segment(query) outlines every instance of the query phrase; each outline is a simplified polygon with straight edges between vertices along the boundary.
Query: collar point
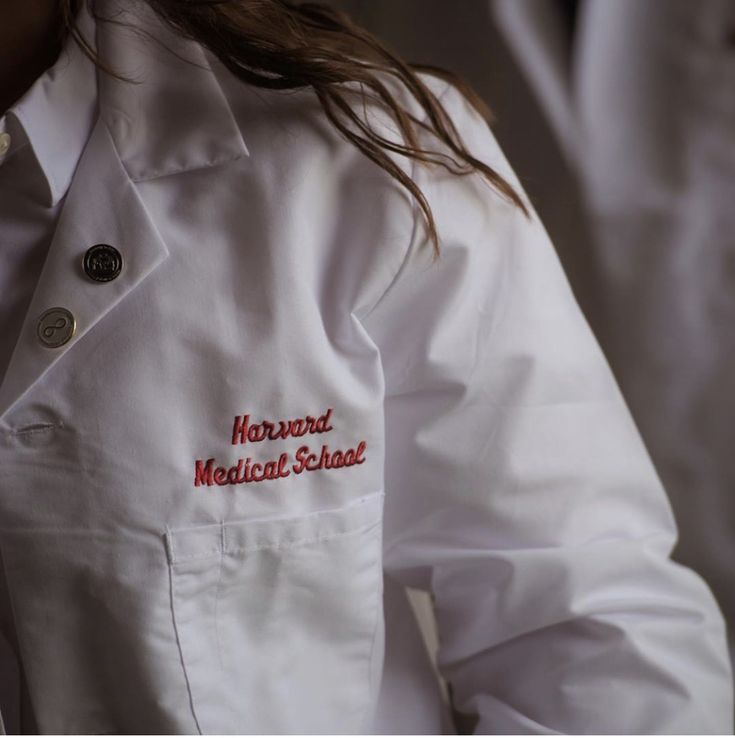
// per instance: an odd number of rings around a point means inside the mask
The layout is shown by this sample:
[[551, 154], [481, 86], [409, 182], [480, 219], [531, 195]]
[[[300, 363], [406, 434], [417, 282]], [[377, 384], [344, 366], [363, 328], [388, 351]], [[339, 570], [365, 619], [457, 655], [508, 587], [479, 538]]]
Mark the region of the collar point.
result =
[[49, 208], [56, 207], [63, 197], [65, 191], [63, 191], [53, 182], [47, 179], [46, 198], [46, 206]]

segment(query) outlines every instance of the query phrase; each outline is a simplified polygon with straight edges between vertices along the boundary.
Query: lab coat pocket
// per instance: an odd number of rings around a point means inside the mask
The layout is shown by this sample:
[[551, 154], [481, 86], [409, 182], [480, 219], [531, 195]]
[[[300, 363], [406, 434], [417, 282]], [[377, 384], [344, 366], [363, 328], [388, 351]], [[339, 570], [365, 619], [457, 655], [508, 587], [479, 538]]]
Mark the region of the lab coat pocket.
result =
[[164, 536], [169, 567], [173, 619], [195, 719], [200, 733], [343, 733], [364, 731], [382, 656], [382, 524], [383, 492], [359, 498], [341, 508], [322, 510], [299, 516], [233, 521], [167, 530]]

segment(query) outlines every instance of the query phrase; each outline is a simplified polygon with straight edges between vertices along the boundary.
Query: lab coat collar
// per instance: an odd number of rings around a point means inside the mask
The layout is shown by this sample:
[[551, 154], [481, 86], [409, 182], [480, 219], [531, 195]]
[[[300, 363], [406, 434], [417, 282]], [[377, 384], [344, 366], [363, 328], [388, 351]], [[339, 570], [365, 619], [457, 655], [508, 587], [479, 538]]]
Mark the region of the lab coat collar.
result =
[[[96, 48], [102, 62], [120, 73], [138, 78], [138, 83], [123, 82], [98, 69], [97, 74], [99, 114], [71, 182], [51, 246], [0, 389], [0, 420], [5, 420], [18, 401], [95, 326], [167, 258], [169, 252], [134, 183], [238, 160], [249, 153], [227, 100], [202, 47], [167, 30], [145, 3], [99, 0], [94, 7]], [[90, 280], [81, 266], [86, 250], [99, 242], [113, 245], [123, 254], [124, 269], [115, 280], [102, 284]], [[39, 316], [52, 307], [64, 307], [76, 317], [77, 331], [65, 345], [52, 349], [43, 346], [36, 335]], [[184, 63], [181, 59], [192, 61], [196, 66]]]
[[167, 175], [220, 164], [250, 155], [243, 136], [210, 63], [212, 57], [199, 45], [170, 30], [155, 14], [145, 1], [135, 0], [97, 0], [95, 7], [97, 49], [101, 60], [115, 71], [136, 80], [132, 82], [121, 81], [99, 69], [98, 76], [100, 115], [108, 127], [118, 154], [132, 181], [149, 180]]

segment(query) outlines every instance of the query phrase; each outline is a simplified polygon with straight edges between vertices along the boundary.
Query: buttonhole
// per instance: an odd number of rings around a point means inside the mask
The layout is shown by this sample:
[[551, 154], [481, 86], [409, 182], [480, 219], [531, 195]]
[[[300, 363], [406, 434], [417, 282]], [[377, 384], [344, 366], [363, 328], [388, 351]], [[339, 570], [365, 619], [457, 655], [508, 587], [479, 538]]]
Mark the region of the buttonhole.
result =
[[17, 436], [30, 435], [47, 432], [51, 430], [64, 427], [62, 423], [40, 423], [26, 426], [11, 431], [11, 434]]

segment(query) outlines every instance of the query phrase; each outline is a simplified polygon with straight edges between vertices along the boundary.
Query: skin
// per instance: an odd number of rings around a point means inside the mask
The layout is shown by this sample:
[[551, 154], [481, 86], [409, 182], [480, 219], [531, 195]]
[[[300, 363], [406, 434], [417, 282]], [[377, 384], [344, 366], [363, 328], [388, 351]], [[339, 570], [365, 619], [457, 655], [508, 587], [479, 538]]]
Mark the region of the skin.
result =
[[2, 0], [2, 18], [0, 22], [0, 115], [4, 114], [29, 88], [37, 78], [56, 61], [61, 50], [61, 44], [57, 37], [58, 29], [57, 0]]

